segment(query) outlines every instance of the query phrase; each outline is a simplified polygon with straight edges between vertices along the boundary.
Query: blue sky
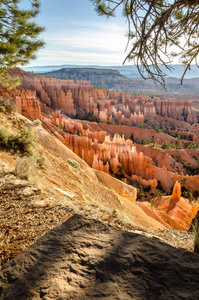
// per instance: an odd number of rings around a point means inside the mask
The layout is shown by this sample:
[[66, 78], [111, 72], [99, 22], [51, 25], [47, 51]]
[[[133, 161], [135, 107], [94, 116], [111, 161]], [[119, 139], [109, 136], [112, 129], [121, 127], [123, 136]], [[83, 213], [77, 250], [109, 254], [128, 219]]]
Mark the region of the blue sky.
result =
[[28, 66], [36, 66], [69, 64], [88, 65], [101, 65], [106, 66], [121, 65], [127, 53], [125, 51], [127, 39], [125, 35], [127, 31], [127, 25], [121, 15], [118, 16], [109, 20], [105, 17], [101, 17], [94, 11], [94, 7], [89, 0], [41, 0], [40, 14], [37, 18], [37, 23], [45, 27], [45, 32], [41, 34], [41, 38], [45, 41], [46, 44], [44, 48], [38, 51], [36, 60], [30, 62]]

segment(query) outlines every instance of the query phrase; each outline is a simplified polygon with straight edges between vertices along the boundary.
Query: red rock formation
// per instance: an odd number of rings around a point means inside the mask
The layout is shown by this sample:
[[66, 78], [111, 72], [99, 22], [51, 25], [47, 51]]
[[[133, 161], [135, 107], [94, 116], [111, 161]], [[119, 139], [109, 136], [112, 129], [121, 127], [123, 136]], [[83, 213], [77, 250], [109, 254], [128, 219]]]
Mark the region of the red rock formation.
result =
[[107, 115], [105, 111], [100, 111], [99, 114], [100, 122], [103, 123], [107, 123]]
[[53, 117], [52, 118], [52, 123], [60, 128], [61, 128], [71, 134], [85, 135], [84, 134], [84, 132], [82, 124], [78, 122], [73, 122], [70, 118], [66, 119], [60, 114], [60, 111], [56, 111]]
[[74, 105], [72, 97], [72, 94], [70, 90], [68, 90], [66, 94], [65, 94], [63, 90], [61, 90], [60, 93], [59, 98], [57, 100], [58, 108], [62, 109], [67, 115], [76, 115], [76, 110], [74, 109]]
[[195, 116], [195, 112], [192, 106], [191, 101], [178, 101], [175, 99], [168, 99], [160, 100], [158, 99], [154, 101], [154, 103], [157, 113], [163, 116], [166, 116], [171, 117], [175, 119], [182, 120], [187, 116], [189, 116], [188, 120], [186, 121], [191, 121], [192, 124], [194, 121]]
[[35, 99], [27, 99], [29, 100], [24, 99], [23, 101], [22, 99], [22, 114], [26, 117], [32, 120], [40, 119], [41, 118], [41, 114], [40, 105], [39, 101]]
[[136, 205], [138, 206], [150, 217], [154, 219], [162, 224], [167, 228], [170, 228], [171, 227], [170, 223], [166, 222], [166, 213], [165, 215], [165, 219], [164, 216], [159, 214], [159, 212], [154, 209], [152, 209], [149, 205], [151, 204], [147, 203], [139, 202], [137, 200]]
[[132, 123], [132, 121], [140, 123], [144, 123], [144, 114], [142, 114], [139, 110], [138, 115], [135, 111], [133, 115], [132, 113], [130, 116], [130, 120]]
[[17, 111], [21, 114], [28, 118], [32, 120], [39, 119], [41, 119], [41, 110], [39, 101], [36, 98], [36, 93], [29, 90], [25, 90], [21, 89], [15, 92], [18, 94], [15, 98], [15, 103], [17, 107]]
[[[101, 122], [107, 123], [107, 117], [112, 122], [110, 117], [113, 113], [115, 119], [119, 121], [119, 123], [129, 123], [133, 122], [144, 123], [145, 118], [160, 116], [170, 117], [179, 120], [186, 120], [187, 122], [194, 123], [196, 119], [196, 113], [192, 106], [190, 101], [178, 101], [175, 99], [165, 99], [163, 100], [157, 97], [152, 100], [150, 97], [139, 94], [135, 96], [122, 92], [117, 93], [109, 91], [104, 88], [100, 89], [96, 89], [90, 85], [90, 82], [84, 81], [78, 81], [75, 83], [71, 80], [62, 80], [45, 78], [19, 69], [16, 69], [11, 71], [12, 76], [19, 76], [22, 81], [22, 86], [29, 89], [33, 89], [37, 91], [37, 95], [43, 103], [54, 109], [58, 109], [63, 110], [64, 113], [70, 115], [76, 115], [76, 110], [74, 107], [74, 103], [79, 109], [83, 109], [87, 113], [100, 118]], [[99, 106], [99, 112], [97, 106]]]
[[152, 179], [146, 180], [141, 177], [136, 175], [132, 175], [131, 177], [133, 180], [138, 182], [146, 186], [151, 186], [151, 190], [152, 192], [156, 191], [157, 186], [158, 184], [157, 179]]
[[[49, 79], [30, 74], [25, 73], [18, 71], [22, 79], [22, 83], [26, 88], [36, 90], [37, 94], [22, 90], [17, 92], [16, 104], [19, 112], [20, 112], [31, 119], [40, 118], [40, 104], [37, 99], [38, 96], [45, 107], [61, 110], [66, 115], [75, 115], [76, 111], [84, 116], [99, 118], [102, 123], [89, 123], [83, 128], [83, 122], [72, 120], [64, 116], [59, 111], [50, 119], [42, 120], [45, 127], [53, 132], [61, 141], [82, 158], [91, 166], [97, 170], [109, 173], [110, 171], [116, 175], [122, 174], [146, 185], [151, 185], [154, 192], [159, 181], [164, 189], [168, 194], [176, 181], [180, 182], [183, 176], [172, 172], [172, 159], [170, 153], [165, 151], [165, 155], [159, 150], [145, 147], [145, 149], [140, 146], [135, 147], [131, 141], [125, 139], [115, 135], [113, 139], [106, 135], [106, 131], [113, 134], [118, 132], [124, 134], [125, 138], [131, 138], [137, 142], [141, 142], [145, 139], [149, 139], [151, 142], [158, 139], [160, 143], [169, 140], [176, 142], [176, 139], [164, 133], [127, 126], [121, 125], [119, 126], [107, 124], [107, 119], [109, 123], [118, 122], [123, 124], [135, 122], [142, 123], [147, 119], [153, 121], [155, 118], [159, 123], [168, 121], [171, 125], [172, 134], [178, 134], [178, 130], [175, 129], [176, 124], [184, 129], [187, 125], [186, 120], [191, 123], [195, 121], [195, 113], [189, 101], [183, 101], [179, 102], [174, 99], [167, 99], [162, 100], [157, 97], [153, 99], [149, 97], [141, 95], [132, 96], [123, 92], [116, 93], [103, 89], [94, 89], [89, 82], [81, 81], [75, 83], [71, 80], [63, 80]], [[165, 222], [179, 229], [186, 228], [185, 224], [193, 213], [188, 206], [184, 207], [187, 212], [185, 215], [177, 209], [177, 204], [180, 199], [180, 186], [176, 183], [172, 196], [167, 207], [168, 213], [161, 209], [156, 212], [156, 219], [159, 218]], [[199, 176], [186, 176], [188, 189], [193, 191], [198, 188], [199, 182]], [[194, 141], [198, 141], [198, 137], [192, 131], [193, 127], [189, 125], [187, 135]], [[189, 153], [182, 152], [180, 157], [184, 157]], [[157, 164], [161, 167], [156, 167], [154, 157], [157, 158]], [[193, 159], [189, 158], [190, 166]], [[174, 118], [181, 121], [176, 121], [170, 118]], [[154, 156], [149, 152], [154, 151]], [[149, 214], [149, 209], [144, 208]], [[64, 132], [60, 130], [63, 128]]]
[[177, 180], [176, 183], [175, 183], [171, 197], [171, 200], [176, 199], [180, 200], [181, 194], [181, 185]]
[[[131, 174], [132, 178], [145, 185], [151, 185], [152, 191], [156, 189], [158, 181], [160, 181], [163, 187], [168, 193], [178, 179], [179, 183], [182, 175], [175, 174], [167, 171], [166, 167], [159, 168], [151, 164], [152, 160], [141, 152], [137, 152], [136, 148], [130, 140], [126, 140], [118, 135], [115, 135], [113, 139], [106, 135], [106, 132], [98, 133], [104, 137], [100, 143], [97, 139], [96, 132], [92, 132], [89, 130], [83, 130], [83, 136], [76, 136], [65, 133], [65, 138], [64, 143], [72, 150], [87, 162], [91, 166], [95, 169], [108, 173], [111, 169], [111, 172], [119, 174], [119, 170], [127, 174]], [[167, 227], [172, 227], [178, 230], [187, 230], [196, 211], [190, 202], [180, 197], [180, 184], [176, 182], [172, 196], [164, 197], [154, 201], [155, 211], [151, 208], [144, 204], [138, 204], [148, 215]], [[57, 112], [53, 119], [54, 124], [56, 124], [56, 120], [63, 121], [63, 118], [59, 112]], [[190, 180], [198, 184], [199, 176], [194, 176], [191, 180], [191, 176], [187, 176], [187, 181], [189, 184]], [[67, 122], [73, 124], [72, 120], [68, 119]], [[74, 131], [75, 126], [73, 128]]]
[[160, 211], [159, 215], [163, 217], [166, 221], [166, 219], [165, 215], [169, 217], [167, 221], [172, 227], [178, 230], [185, 230], [185, 232], [189, 228], [191, 223], [191, 219], [194, 217], [194, 213], [196, 214], [198, 209], [198, 205], [197, 204], [197, 209], [193, 209], [192, 205], [191, 204], [188, 200], [181, 197], [179, 199], [177, 198], [173, 198], [169, 196], [165, 197], [160, 198], [162, 199], [159, 198], [153, 201], [153, 202], [155, 209]]
[[96, 169], [97, 170], [102, 171], [109, 174], [109, 164], [107, 160], [107, 163], [104, 165], [103, 161], [98, 158], [98, 154], [94, 154], [93, 157], [92, 168]]
[[17, 108], [17, 112], [21, 114], [22, 114], [22, 102], [21, 97], [17, 96], [16, 95], [15, 102]]

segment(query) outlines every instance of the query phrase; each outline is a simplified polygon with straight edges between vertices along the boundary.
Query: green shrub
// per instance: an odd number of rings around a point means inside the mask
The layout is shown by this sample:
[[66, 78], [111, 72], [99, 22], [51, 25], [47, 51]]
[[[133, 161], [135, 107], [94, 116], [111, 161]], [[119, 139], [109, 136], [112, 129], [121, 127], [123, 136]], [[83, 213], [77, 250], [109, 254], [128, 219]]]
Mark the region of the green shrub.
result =
[[69, 164], [75, 168], [79, 168], [80, 164], [79, 166], [79, 163], [74, 160], [73, 160], [69, 158], [68, 157], [67, 161]]
[[45, 156], [38, 156], [34, 159], [36, 159], [36, 163], [41, 167], [43, 167], [47, 165], [47, 160]]
[[25, 153], [29, 155], [31, 154], [31, 148], [33, 141], [36, 141], [36, 137], [34, 136], [33, 131], [28, 129], [27, 127], [23, 127], [21, 128], [19, 133], [15, 135], [16, 134], [13, 134], [6, 128], [2, 126], [0, 128], [0, 148], [5, 149], [10, 151], [19, 152], [24, 154]]
[[192, 142], [193, 143], [189, 144], [190, 145], [186, 148], [189, 149], [197, 149], [198, 147], [196, 146], [198, 145]]
[[8, 129], [4, 127], [1, 126], [0, 129], [0, 147], [1, 147], [3, 148], [4, 146], [6, 149], [9, 142], [10, 137], [11, 139], [11, 135]]
[[166, 193], [162, 193], [161, 191], [158, 191], [157, 196], [158, 199], [160, 199], [164, 196], [166, 196]]
[[141, 202], [145, 201], [146, 196], [145, 193], [142, 188], [137, 188], [137, 200]]
[[143, 146], [144, 145], [148, 145], [150, 142], [149, 138], [148, 138], [142, 141]]
[[154, 208], [154, 204], [152, 202], [148, 201], [146, 202], [151, 206], [149, 207]]
[[31, 130], [26, 127], [22, 127], [20, 130], [20, 133], [16, 136], [15, 140], [19, 151], [23, 153], [30, 153], [31, 151], [31, 146], [33, 145], [32, 143], [38, 139], [35, 137], [32, 128]]
[[140, 202], [145, 202], [146, 200], [147, 199], [143, 196], [142, 195], [139, 199]]
[[181, 186], [186, 186], [187, 182], [187, 178], [186, 177], [182, 177], [184, 178], [181, 178]]
[[184, 191], [182, 193], [182, 197], [183, 197], [190, 200], [190, 202], [193, 198], [192, 192]]
[[42, 121], [41, 121], [38, 119], [37, 119], [33, 121], [34, 125], [38, 126], [42, 126]]
[[144, 126], [141, 122], [140, 127], [142, 130], [144, 127]]
[[5, 113], [6, 113], [6, 110], [4, 106], [0, 105], [0, 112]]

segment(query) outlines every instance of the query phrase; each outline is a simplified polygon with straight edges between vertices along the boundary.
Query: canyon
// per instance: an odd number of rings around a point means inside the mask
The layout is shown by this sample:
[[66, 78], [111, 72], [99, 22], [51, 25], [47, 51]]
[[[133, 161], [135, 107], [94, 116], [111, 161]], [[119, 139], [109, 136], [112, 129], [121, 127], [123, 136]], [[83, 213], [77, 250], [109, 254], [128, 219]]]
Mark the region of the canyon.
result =
[[[103, 172], [116, 178], [129, 185], [135, 186], [138, 190], [136, 202], [136, 196], [132, 198], [144, 212], [165, 226], [187, 231], [198, 208], [197, 199], [199, 184], [198, 166], [199, 156], [199, 147], [198, 125], [199, 115], [192, 105], [191, 101], [179, 101], [173, 98], [152, 97], [140, 94], [134, 95], [122, 92], [116, 92], [101, 88], [93, 87], [88, 81], [82, 80], [74, 81], [70, 79], [64, 80], [52, 78], [51, 79], [18, 69], [12, 69], [10, 75], [21, 79], [21, 85], [10, 92], [19, 112], [33, 121], [37, 119], [42, 120], [42, 126], [57, 138], [90, 166], [97, 171]], [[170, 196], [177, 183], [182, 186], [184, 197]], [[152, 200], [158, 198], [158, 203], [164, 202], [167, 208], [166, 210]], [[174, 148], [169, 150], [168, 144]], [[184, 199], [189, 196], [189, 200]]]

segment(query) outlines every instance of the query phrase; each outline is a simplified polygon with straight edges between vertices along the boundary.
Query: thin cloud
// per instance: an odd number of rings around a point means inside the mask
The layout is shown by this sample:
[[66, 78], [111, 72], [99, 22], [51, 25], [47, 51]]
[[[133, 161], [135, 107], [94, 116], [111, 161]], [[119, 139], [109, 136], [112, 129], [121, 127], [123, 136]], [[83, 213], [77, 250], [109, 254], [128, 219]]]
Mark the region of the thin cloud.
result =
[[127, 39], [124, 35], [124, 28], [115, 23], [110, 23], [88, 22], [86, 23], [78, 21], [80, 22], [72, 22], [71, 27], [65, 30], [64, 26], [59, 29], [56, 34], [54, 32], [48, 31], [43, 34], [43, 38], [46, 43], [45, 49], [38, 51], [38, 58], [32, 65], [38, 65], [43, 64], [42, 61], [47, 62], [53, 60], [56, 65], [59, 62], [64, 63], [89, 64], [110, 65], [112, 64], [117, 65], [121, 65], [125, 57], [124, 51], [126, 46]]
[[106, 53], [102, 53], [99, 55], [98, 53], [94, 52], [84, 52], [72, 51], [50, 50], [46, 50], [48, 49], [40, 51], [39, 56], [39, 60], [35, 61], [34, 64], [30, 64], [33, 66], [34, 65], [38, 65], [38, 61], [40, 60], [44, 62], [46, 66], [46, 64], [51, 64], [53, 60], [53, 64], [60, 64], [58, 63], [65, 64], [88, 64], [109, 65], [121, 65], [122, 63], [123, 58], [122, 58], [121, 54], [116, 54], [112, 56]]

